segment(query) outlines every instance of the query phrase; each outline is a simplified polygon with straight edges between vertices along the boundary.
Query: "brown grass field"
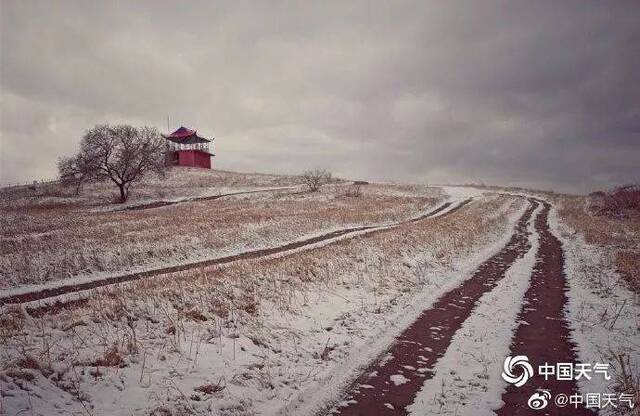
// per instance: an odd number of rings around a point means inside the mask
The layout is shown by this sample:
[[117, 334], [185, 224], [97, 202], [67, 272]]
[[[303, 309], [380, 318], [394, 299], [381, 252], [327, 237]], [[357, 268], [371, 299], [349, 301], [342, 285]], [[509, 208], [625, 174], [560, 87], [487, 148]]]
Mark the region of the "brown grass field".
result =
[[[372, 224], [406, 219], [433, 205], [442, 197], [439, 189], [423, 187], [396, 187], [369, 185], [359, 198], [347, 197], [348, 184], [337, 183], [323, 188], [321, 192], [310, 194], [299, 188], [271, 192], [232, 196], [219, 199], [183, 203], [152, 209], [128, 211], [106, 211], [99, 208], [113, 205], [99, 205], [102, 193], [108, 193], [104, 185], [91, 188], [80, 198], [27, 196], [4, 200], [0, 207], [3, 234], [0, 243], [0, 266], [2, 281], [0, 288], [28, 283], [40, 283], [99, 272], [123, 272], [132, 267], [160, 266], [276, 245], [322, 231], [348, 226]], [[227, 190], [296, 185], [291, 178], [275, 179], [266, 175], [238, 175], [228, 174], [207, 176], [208, 182], [199, 176], [180, 194], [185, 181], [179, 177], [180, 169], [175, 169], [165, 184], [153, 183], [151, 190], [142, 185], [145, 194], [167, 194], [192, 197], [208, 183], [207, 191], [214, 194], [219, 189]]]

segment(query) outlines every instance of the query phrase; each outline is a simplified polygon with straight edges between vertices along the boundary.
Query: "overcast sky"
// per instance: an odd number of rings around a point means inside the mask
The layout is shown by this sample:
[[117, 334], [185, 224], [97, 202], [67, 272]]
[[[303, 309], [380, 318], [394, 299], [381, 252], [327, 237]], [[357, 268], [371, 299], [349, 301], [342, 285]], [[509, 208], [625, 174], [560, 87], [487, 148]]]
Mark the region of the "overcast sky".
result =
[[249, 2], [128, 2], [73, 2], [5, 0], [1, 1], [1, 64], [0, 183], [55, 177], [57, 157], [74, 153], [85, 129], [104, 122], [155, 126], [163, 131], [183, 125], [194, 128], [206, 137], [214, 137], [214, 168], [243, 171], [297, 173], [309, 167], [326, 167], [339, 176], [361, 179], [430, 183], [478, 182], [530, 186], [576, 192], [640, 181], [640, 1], [448, 1], [382, 2], [367, 1]]

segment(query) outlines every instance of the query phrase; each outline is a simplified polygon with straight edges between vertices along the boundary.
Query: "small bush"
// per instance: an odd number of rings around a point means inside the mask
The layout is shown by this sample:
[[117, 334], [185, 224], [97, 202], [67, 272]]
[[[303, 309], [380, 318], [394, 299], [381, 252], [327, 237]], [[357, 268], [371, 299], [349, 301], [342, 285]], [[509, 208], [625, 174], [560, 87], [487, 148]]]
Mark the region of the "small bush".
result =
[[19, 361], [15, 364], [21, 369], [27, 369], [38, 370], [42, 369], [40, 364], [34, 357], [30, 356], [26, 356]]
[[239, 308], [243, 310], [250, 315], [256, 315], [258, 311], [259, 305], [259, 301], [255, 295], [251, 294], [243, 294], [239, 301]]
[[191, 320], [197, 322], [203, 322], [208, 320], [208, 318], [201, 312], [196, 309], [195, 309], [190, 310], [185, 312], [185, 317], [186, 317]]
[[362, 196], [361, 186], [360, 184], [356, 184], [354, 183], [351, 187], [350, 186], [345, 194], [345, 196], [349, 197], [353, 197], [357, 198]]
[[93, 366], [112, 367], [124, 367], [125, 363], [123, 358], [117, 346], [115, 345], [110, 348], [110, 349], [106, 351], [103, 357], [97, 360], [93, 364]]
[[15, 306], [9, 306], [0, 316], [0, 334], [6, 333], [6, 335], [11, 335], [16, 333], [20, 331], [24, 326], [25, 319], [24, 315], [19, 307]]
[[223, 390], [225, 389], [225, 384], [224, 386], [223, 381], [222, 379], [216, 384], [210, 383], [199, 386], [194, 389], [195, 391], [210, 395]]
[[321, 186], [325, 184], [330, 182], [332, 176], [330, 172], [324, 169], [315, 169], [304, 172], [302, 176], [305, 185], [306, 185], [310, 192], [314, 192], [318, 191]]
[[607, 193], [603, 192], [595, 192], [590, 195], [592, 209], [597, 213], [617, 217], [626, 217], [631, 212], [640, 213], [640, 186], [625, 186], [617, 188], [612, 191]]

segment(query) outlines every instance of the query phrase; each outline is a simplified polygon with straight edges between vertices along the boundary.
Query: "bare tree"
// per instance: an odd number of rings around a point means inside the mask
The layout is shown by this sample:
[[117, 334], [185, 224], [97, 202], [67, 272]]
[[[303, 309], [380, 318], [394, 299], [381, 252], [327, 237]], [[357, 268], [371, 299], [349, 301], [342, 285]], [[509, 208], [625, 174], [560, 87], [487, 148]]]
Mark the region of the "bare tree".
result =
[[318, 191], [321, 186], [331, 181], [331, 176], [332, 176], [330, 172], [324, 169], [317, 168], [317, 169], [305, 171], [302, 176], [304, 182], [310, 192], [314, 192]]
[[361, 197], [362, 193], [361, 189], [362, 185], [358, 183], [353, 183], [350, 188], [348, 188], [345, 194], [345, 196], [350, 197], [354, 197], [358, 198]]
[[72, 158], [62, 159], [59, 163], [59, 171], [62, 178], [72, 175], [76, 178], [83, 177], [83, 181], [109, 179], [118, 187], [120, 195], [120, 202], [125, 202], [128, 198], [130, 186], [143, 177], [148, 173], [153, 172], [164, 176], [165, 162], [165, 145], [164, 140], [157, 129], [149, 127], [135, 127], [127, 125], [98, 125], [86, 132], [82, 139], [79, 153]]
[[61, 181], [65, 185], [69, 185], [75, 187], [75, 194], [78, 195], [82, 188], [83, 184], [89, 181], [96, 176], [97, 167], [93, 161], [87, 158], [82, 154], [80, 153], [71, 157], [63, 157], [58, 160], [58, 169]]

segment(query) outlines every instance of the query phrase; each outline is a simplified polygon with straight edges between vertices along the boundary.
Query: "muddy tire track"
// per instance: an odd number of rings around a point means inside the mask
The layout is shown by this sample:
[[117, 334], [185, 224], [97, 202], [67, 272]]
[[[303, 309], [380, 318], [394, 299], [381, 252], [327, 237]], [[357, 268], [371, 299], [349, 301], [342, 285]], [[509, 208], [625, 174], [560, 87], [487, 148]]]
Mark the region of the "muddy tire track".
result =
[[406, 415], [405, 407], [411, 404], [425, 381], [433, 377], [437, 361], [443, 356], [450, 344], [453, 337], [471, 313], [480, 298], [495, 287], [515, 261], [526, 254], [531, 247], [527, 225], [539, 202], [529, 199], [529, 206], [518, 221], [509, 242], [497, 253], [484, 262], [474, 271], [473, 275], [459, 286], [443, 295], [395, 340], [394, 344], [361, 374], [346, 391], [341, 405], [325, 412], [329, 414], [368, 416], [375, 415]]
[[[6, 296], [0, 298], [0, 305], [21, 304], [40, 300], [44, 300], [58, 296], [95, 289], [122, 283], [200, 268], [228, 264], [236, 261], [256, 259], [287, 252], [344, 236], [348, 238], [356, 237], [361, 232], [370, 230], [369, 234], [397, 227], [405, 224], [427, 219], [439, 215], [448, 215], [457, 211], [473, 200], [470, 198], [461, 202], [444, 213], [453, 203], [447, 201], [426, 214], [419, 217], [386, 226], [376, 225], [352, 227], [331, 232], [303, 240], [297, 241], [274, 247], [249, 251], [233, 255], [174, 266], [158, 268], [142, 272], [126, 274], [93, 281], [74, 284], [70, 283], [50, 288], [41, 289], [26, 293]], [[41, 316], [47, 313], [55, 313], [63, 309], [79, 306], [86, 303], [86, 299], [72, 299], [39, 306], [28, 307], [27, 311], [34, 317]]]
[[[540, 237], [540, 246], [531, 278], [530, 286], [526, 293], [518, 320], [520, 324], [517, 329], [511, 344], [511, 356], [527, 355], [536, 375], [539, 364], [576, 363], [575, 345], [570, 338], [570, 330], [563, 311], [568, 300], [566, 294], [568, 289], [564, 272], [564, 257], [561, 243], [551, 232], [548, 224], [549, 204], [544, 201], [538, 201], [543, 204], [543, 209], [535, 222], [535, 228]], [[575, 381], [557, 381], [553, 375], [546, 381], [543, 376], [535, 375], [519, 388], [510, 385], [502, 397], [504, 406], [496, 412], [498, 416], [543, 415], [594, 415], [594, 413], [582, 406], [575, 408], [572, 404], [563, 408], [557, 407], [553, 401], [556, 394], [563, 393], [569, 396], [579, 391]], [[528, 400], [539, 389], [549, 390], [552, 396], [546, 408], [539, 410], [529, 409]]]

